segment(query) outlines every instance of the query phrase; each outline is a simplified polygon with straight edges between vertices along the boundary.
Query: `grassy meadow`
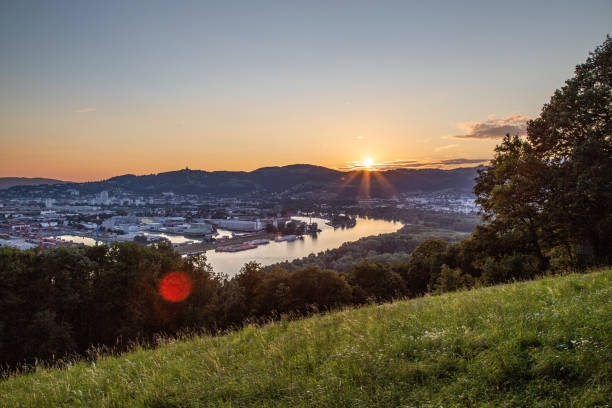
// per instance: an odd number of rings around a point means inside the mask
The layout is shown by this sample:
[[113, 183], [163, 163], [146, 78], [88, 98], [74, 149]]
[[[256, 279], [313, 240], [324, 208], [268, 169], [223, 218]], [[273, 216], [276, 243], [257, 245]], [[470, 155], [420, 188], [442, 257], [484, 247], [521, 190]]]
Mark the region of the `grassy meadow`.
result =
[[375, 407], [410, 406], [433, 407], [471, 406], [602, 407], [612, 405], [612, 269], [606, 269], [584, 274], [575, 274], [345, 310], [295, 321], [284, 320], [261, 327], [252, 326], [221, 336], [168, 341], [153, 350], [136, 349], [116, 357], [102, 357], [93, 362], [79, 362], [60, 369], [39, 368], [32, 374], [13, 376], [0, 382], [0, 407], [203, 407], [208, 406], [231, 407], [257, 406], [266, 407]]

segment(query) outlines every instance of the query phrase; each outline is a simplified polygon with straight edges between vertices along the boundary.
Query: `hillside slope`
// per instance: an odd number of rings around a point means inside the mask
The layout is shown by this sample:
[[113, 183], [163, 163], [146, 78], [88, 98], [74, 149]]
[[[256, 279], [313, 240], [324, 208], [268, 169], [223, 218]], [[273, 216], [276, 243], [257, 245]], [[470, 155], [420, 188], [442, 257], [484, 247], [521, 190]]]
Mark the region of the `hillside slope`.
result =
[[584, 275], [571, 275], [343, 311], [293, 322], [283, 321], [260, 328], [251, 327], [220, 337], [201, 337], [188, 341], [170, 342], [154, 350], [139, 350], [113, 358], [102, 358], [94, 363], [79, 363], [66, 369], [39, 370], [35, 374], [13, 377], [0, 383], [0, 406], [21, 407], [81, 406], [96, 407], [125, 406], [172, 407], [223, 406], [357, 406], [361, 407], [420, 406], [602, 406], [612, 403], [612, 270], [608, 269]]
[[36, 178], [14, 177], [0, 177], [0, 190], [10, 188], [16, 186], [30, 186], [47, 185], [62, 184], [66, 184], [71, 183], [65, 181], [53, 179], [43, 178]]

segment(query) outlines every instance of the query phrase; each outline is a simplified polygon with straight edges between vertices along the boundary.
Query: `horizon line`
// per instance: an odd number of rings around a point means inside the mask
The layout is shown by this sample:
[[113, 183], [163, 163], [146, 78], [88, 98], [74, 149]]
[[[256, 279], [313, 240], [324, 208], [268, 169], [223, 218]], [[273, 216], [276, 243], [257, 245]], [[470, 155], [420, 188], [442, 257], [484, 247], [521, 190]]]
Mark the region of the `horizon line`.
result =
[[438, 166], [418, 165], [414, 167], [390, 167], [381, 163], [380, 168], [368, 168], [362, 167], [346, 168], [334, 168], [305, 163], [294, 163], [280, 166], [263, 166], [249, 171], [245, 170], [214, 170], [194, 169], [187, 166], [180, 169], [137, 174], [133, 173], [125, 173], [100, 179], [94, 179], [81, 181], [66, 179], [62, 179], [46, 176], [0, 176], [0, 179], [7, 179], [11, 178], [22, 179], [39, 179], [54, 180], [65, 183], [91, 183], [107, 181], [113, 178], [125, 176], [133, 176], [137, 177], [163, 174], [188, 170], [189, 171], [197, 171], [209, 173], [227, 172], [232, 173], [249, 173], [268, 168], [283, 168], [295, 166], [309, 166], [322, 168], [335, 171], [342, 173], [361, 172], [384, 172], [402, 170], [411, 170], [418, 171], [431, 170], [450, 171], [465, 168], [476, 168], [482, 166], [482, 164], [464, 166], [458, 165], [456, 167], [446, 168], [442, 166]]

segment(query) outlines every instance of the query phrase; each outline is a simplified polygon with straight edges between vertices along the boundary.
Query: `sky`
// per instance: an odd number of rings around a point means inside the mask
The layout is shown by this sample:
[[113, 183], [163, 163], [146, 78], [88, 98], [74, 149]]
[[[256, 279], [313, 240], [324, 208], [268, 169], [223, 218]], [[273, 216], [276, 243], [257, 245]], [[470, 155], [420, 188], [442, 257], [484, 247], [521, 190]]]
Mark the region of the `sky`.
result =
[[504, 133], [523, 133], [527, 119], [536, 117], [553, 93], [612, 31], [612, 0], [600, 1], [316, 1], [57, 1], [0, 0], [0, 177], [46, 177], [77, 181], [99, 180], [126, 173], [147, 174], [186, 168], [208, 170], [252, 170], [258, 167], [306, 163], [347, 170], [368, 162], [383, 168], [472, 166], [489, 159]]

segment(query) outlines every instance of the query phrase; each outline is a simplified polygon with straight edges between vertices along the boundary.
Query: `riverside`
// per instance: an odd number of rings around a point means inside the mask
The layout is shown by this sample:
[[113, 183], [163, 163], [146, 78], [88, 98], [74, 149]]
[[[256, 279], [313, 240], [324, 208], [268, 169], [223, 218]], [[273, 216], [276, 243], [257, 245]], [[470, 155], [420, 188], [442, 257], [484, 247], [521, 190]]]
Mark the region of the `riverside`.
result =
[[[205, 252], [208, 261], [216, 272], [223, 273], [231, 277], [237, 274], [245, 263], [253, 261], [265, 266], [284, 261], [290, 261], [307, 256], [312, 253], [317, 253], [331, 249], [337, 248], [346, 242], [352, 242], [364, 237], [386, 233], [394, 232], [402, 227], [403, 223], [357, 217], [354, 227], [335, 227], [328, 225], [328, 220], [321, 218], [292, 216], [296, 220], [316, 223], [321, 231], [315, 235], [305, 235], [299, 239], [291, 240], [275, 240], [274, 235], [265, 233], [235, 238], [231, 244], [240, 244], [257, 241], [257, 238], [266, 238], [267, 245], [258, 244], [245, 251], [215, 251], [216, 245], [206, 244], [197, 239], [191, 239], [181, 235], [173, 235], [145, 232], [148, 237], [163, 237], [168, 239], [174, 244], [181, 244], [192, 242], [210, 247]], [[93, 245], [105, 243], [100, 239], [75, 235], [63, 235], [59, 237], [67, 241], [71, 241], [76, 244]], [[218, 230], [219, 236], [231, 237], [231, 232], [226, 230]], [[185, 253], [187, 247], [180, 247], [176, 249], [181, 253]]]
[[[361, 238], [368, 236], [394, 232], [402, 227], [402, 223], [358, 217], [355, 227], [349, 228], [334, 228], [326, 224], [327, 220], [313, 217], [311, 222], [316, 222], [321, 231], [316, 236], [304, 235], [303, 239], [298, 239], [291, 242], [278, 242], [272, 241], [267, 245], [261, 245], [256, 248], [238, 252], [218, 252], [211, 250], [206, 252], [207, 261], [212, 265], [214, 272], [220, 272], [232, 276], [236, 275], [245, 263], [252, 261], [258, 262], [264, 266], [287, 260], [292, 260], [304, 257], [310, 254], [336, 248], [347, 242], [355, 241]], [[309, 222], [311, 218], [305, 217], [292, 217], [297, 220]]]

